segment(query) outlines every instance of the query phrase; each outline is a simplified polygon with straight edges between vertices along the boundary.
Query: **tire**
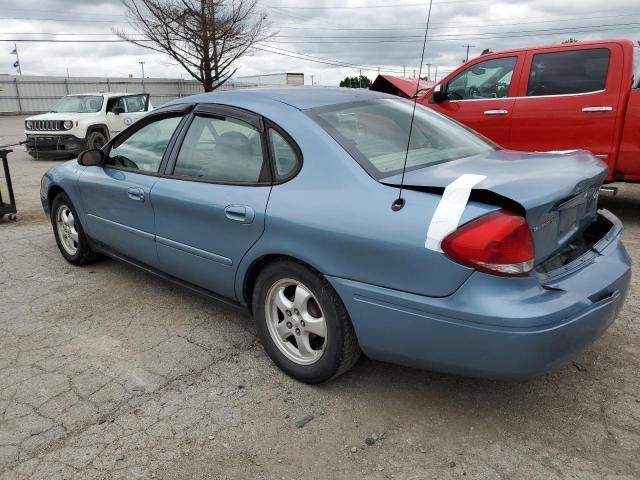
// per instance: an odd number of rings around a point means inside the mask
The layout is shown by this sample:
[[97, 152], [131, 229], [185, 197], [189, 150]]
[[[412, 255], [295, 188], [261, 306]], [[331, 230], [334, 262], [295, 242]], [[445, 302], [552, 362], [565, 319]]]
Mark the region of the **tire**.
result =
[[88, 149], [100, 149], [107, 143], [107, 139], [105, 135], [101, 130], [95, 130], [87, 135], [86, 142]]
[[[77, 266], [87, 265], [96, 261], [100, 257], [90, 249], [89, 242], [79, 221], [79, 218], [72, 204], [67, 196], [63, 193], [59, 193], [54, 199], [51, 210], [51, 221], [56, 242], [60, 251], [65, 259], [70, 263]], [[59, 225], [59, 218], [66, 227]], [[63, 221], [66, 213], [68, 222]]]
[[325, 382], [346, 372], [357, 362], [361, 353], [353, 327], [343, 303], [335, 291], [322, 275], [296, 261], [281, 259], [268, 264], [259, 274], [255, 284], [252, 302], [253, 312], [259, 337], [266, 351], [279, 368], [292, 377], [304, 383], [315, 384]]

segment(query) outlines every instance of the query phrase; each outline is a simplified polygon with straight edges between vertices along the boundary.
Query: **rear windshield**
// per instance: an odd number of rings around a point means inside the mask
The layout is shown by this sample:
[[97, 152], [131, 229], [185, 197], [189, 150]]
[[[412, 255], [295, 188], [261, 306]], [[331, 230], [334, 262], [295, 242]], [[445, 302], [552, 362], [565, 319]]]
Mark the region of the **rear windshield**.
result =
[[[381, 179], [401, 172], [404, 165], [413, 108], [413, 103], [402, 99], [382, 99], [377, 100], [340, 104], [305, 111], [321, 126], [374, 178]], [[407, 171], [431, 165], [496, 150], [497, 146], [486, 139], [455, 122], [420, 105], [417, 104], [407, 160]]]

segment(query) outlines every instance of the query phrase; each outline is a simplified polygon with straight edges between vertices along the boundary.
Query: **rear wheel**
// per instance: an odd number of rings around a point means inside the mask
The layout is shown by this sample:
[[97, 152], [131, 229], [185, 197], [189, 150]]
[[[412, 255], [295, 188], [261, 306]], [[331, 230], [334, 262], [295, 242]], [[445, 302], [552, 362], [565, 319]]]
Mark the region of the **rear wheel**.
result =
[[260, 338], [267, 352], [275, 363], [287, 374], [305, 383], [321, 383], [344, 373], [354, 365], [360, 356], [360, 351], [352, 325], [343, 303], [326, 279], [316, 272], [297, 262], [289, 260], [278, 260], [268, 265], [259, 275], [254, 289], [253, 312]]
[[96, 130], [91, 132], [87, 137], [87, 147], [90, 149], [100, 149], [107, 143], [107, 139], [104, 133], [100, 131]]
[[55, 198], [52, 205], [51, 214], [51, 218], [55, 239], [60, 251], [66, 260], [75, 265], [85, 265], [94, 262], [99, 256], [91, 251], [86, 235], [85, 235], [76, 212], [68, 197], [64, 193], [60, 193]]

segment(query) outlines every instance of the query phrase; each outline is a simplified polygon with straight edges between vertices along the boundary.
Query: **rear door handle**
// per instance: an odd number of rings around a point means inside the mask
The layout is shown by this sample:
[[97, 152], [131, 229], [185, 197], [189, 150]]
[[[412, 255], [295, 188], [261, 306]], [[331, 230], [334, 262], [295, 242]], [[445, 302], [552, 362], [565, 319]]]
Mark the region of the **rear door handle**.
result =
[[250, 207], [243, 205], [229, 205], [224, 209], [225, 215], [229, 220], [240, 223], [247, 224], [252, 223], [255, 215], [254, 210]]
[[508, 110], [497, 109], [495, 110], [490, 110], [484, 111], [484, 115], [506, 115], [509, 113]]
[[129, 198], [136, 201], [140, 201], [144, 202], [144, 198], [145, 198], [144, 192], [141, 188], [137, 187], [132, 187], [127, 190], [127, 194]]
[[582, 108], [582, 112], [609, 112], [613, 111], [613, 107], [611, 106], [593, 106], [589, 107], [586, 107]]

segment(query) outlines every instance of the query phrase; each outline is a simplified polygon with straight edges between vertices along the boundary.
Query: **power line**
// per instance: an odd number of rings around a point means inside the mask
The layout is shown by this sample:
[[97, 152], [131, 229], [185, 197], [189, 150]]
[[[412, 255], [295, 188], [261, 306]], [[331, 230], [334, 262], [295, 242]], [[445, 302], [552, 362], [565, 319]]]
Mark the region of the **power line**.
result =
[[[634, 22], [632, 23], [626, 23], [571, 27], [559, 28], [512, 31], [486, 32], [479, 32], [476, 34], [440, 34], [430, 36], [430, 39], [435, 38], [449, 37], [462, 38], [471, 35], [517, 34], [546, 32], [573, 33], [578, 30], [588, 29], [586, 31], [593, 31], [590, 29], [609, 27], [634, 27], [640, 25], [640, 22]], [[417, 39], [422, 38], [422, 35], [406, 35], [380, 36], [374, 37], [370, 35], [362, 36], [353, 35], [351, 36], [311, 36], [305, 35], [304, 39], [373, 39], [381, 41], [385, 39]], [[300, 38], [300, 35], [277, 35], [277, 38]]]
[[[566, 22], [573, 22], [593, 19], [614, 18], [623, 17], [628, 18], [634, 16], [640, 16], [640, 12], [624, 13], [612, 15], [603, 15], [590, 17], [570, 18], [555, 18], [551, 20], [546, 20], [527, 22], [501, 23], [491, 24], [469, 24], [461, 22], [441, 22], [442, 27], [430, 27], [430, 29], [450, 29], [451, 27], [460, 26], [465, 28], [472, 27], [495, 27], [525, 25], [531, 25], [541, 23]], [[278, 25], [276, 29], [307, 30], [315, 26], [320, 27], [324, 30], [376, 31], [397, 30], [401, 27], [403, 31], [410, 30], [422, 30], [422, 27], [406, 28], [407, 26], [420, 25], [413, 23], [399, 23], [395, 24], [376, 24], [372, 27], [361, 27], [349, 25], [339, 26], [327, 26], [319, 24], [290, 25]], [[549, 17], [537, 17], [540, 18], [551, 18]], [[530, 19], [535, 17], [524, 17]]]
[[[521, 34], [505, 35], [493, 34], [486, 36], [476, 36], [481, 34], [440, 35], [437, 39], [430, 37], [429, 42], [446, 42], [476, 40], [488, 40], [506, 38], [521, 38], [535, 36], [553, 36], [571, 33], [586, 33], [622, 30], [619, 26], [612, 28], [589, 28], [581, 30], [560, 30], [556, 32], [544, 33], [533, 31], [528, 34]], [[323, 44], [367, 44], [402, 43], [415, 43], [415, 40], [406, 39], [410, 37], [398, 37], [395, 39], [382, 40], [371, 37], [372, 41], [362, 40], [355, 40], [351, 41], [343, 39], [338, 41], [316, 41], [296, 40], [282, 41], [272, 40], [273, 43], [286, 44], [312, 44], [316, 45]]]
[[[430, 36], [430, 39], [447, 37], [459, 38], [463, 39], [472, 35], [484, 35], [488, 36], [493, 35], [537, 33], [550, 32], [553, 34], [570, 33], [579, 33], [583, 31], [597, 31], [596, 29], [612, 27], [632, 27], [639, 26], [640, 22], [633, 22], [631, 23], [624, 23], [584, 26], [567, 27], [563, 28], [539, 29], [512, 31], [481, 32], [470, 34], [440, 34]], [[370, 39], [379, 42], [398, 39], [404, 40], [409, 39], [421, 39], [423, 35], [404, 35], [382, 36], [361, 35], [339, 36], [311, 36], [305, 35], [303, 39], [317, 39], [324, 40], [333, 39], [340, 40], [363, 39]], [[109, 33], [66, 33], [44, 32], [10, 32], [6, 33], [0, 33], [0, 35], [48, 35], [71, 36], [112, 36], [115, 34]], [[291, 38], [296, 39], [301, 38], [300, 35], [278, 35], [274, 38]]]
[[[362, 9], [393, 8], [409, 8], [424, 7], [424, 3], [413, 3], [409, 4], [405, 3], [406, 4], [383, 4], [369, 5], [347, 6], [343, 5], [325, 6], [315, 6], [311, 7], [303, 6], [293, 6], [265, 5], [266, 7], [275, 9], [290, 10], [323, 10], [346, 9]], [[456, 4], [463, 3], [470, 4], [469, 0], [443, 0], [438, 2], [434, 2], [433, 6], [444, 4]], [[494, 0], [474, 0], [473, 3], [480, 3]]]

